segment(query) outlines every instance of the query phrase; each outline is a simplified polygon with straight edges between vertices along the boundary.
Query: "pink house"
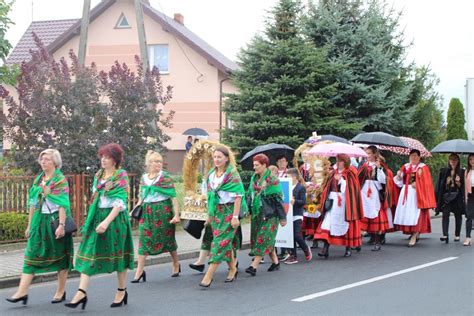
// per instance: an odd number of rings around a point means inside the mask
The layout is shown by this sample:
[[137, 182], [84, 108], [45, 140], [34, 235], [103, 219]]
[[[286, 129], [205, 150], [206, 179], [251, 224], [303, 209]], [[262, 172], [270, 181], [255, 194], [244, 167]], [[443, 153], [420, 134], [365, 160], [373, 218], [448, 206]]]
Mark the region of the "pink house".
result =
[[[173, 99], [166, 105], [166, 110], [175, 110], [173, 128], [165, 131], [172, 138], [166, 145], [169, 150], [167, 157], [168, 169], [172, 172], [181, 172], [186, 139], [187, 135], [182, 135], [187, 129], [197, 127], [209, 133], [208, 139], [219, 139], [219, 129], [225, 127], [226, 122], [222, 110], [223, 94], [238, 91], [229, 79], [230, 74], [239, 67], [184, 26], [184, 18], [180, 13], [171, 18], [151, 7], [148, 1], [143, 1], [144, 22], [150, 65], [159, 67], [164, 84], [173, 86]], [[124, 62], [130, 65], [134, 65], [134, 56], [140, 54], [134, 4], [133, 0], [103, 0], [91, 10], [86, 56], [86, 65], [95, 62], [99, 70], [108, 70], [115, 61]], [[31, 24], [6, 61], [9, 65], [29, 60], [29, 52], [34, 46], [31, 34], [35, 32], [42, 40], [56, 59], [67, 56], [70, 49], [78, 51], [81, 20], [77, 19], [70, 20], [36, 21]], [[10, 147], [7, 141], [3, 143], [6, 149]], [[9, 91], [15, 95], [14, 89], [10, 87]]]

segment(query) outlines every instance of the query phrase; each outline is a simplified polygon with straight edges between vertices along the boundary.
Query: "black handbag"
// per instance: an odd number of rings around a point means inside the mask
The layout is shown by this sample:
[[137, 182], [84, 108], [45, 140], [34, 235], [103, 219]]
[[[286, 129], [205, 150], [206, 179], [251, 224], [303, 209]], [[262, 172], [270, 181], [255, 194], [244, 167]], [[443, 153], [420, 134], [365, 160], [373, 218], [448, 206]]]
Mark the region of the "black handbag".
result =
[[331, 210], [331, 209], [333, 206], [334, 200], [330, 198], [326, 198], [325, 202], [324, 203], [324, 210], [327, 211]]
[[143, 208], [141, 204], [140, 205], [136, 205], [132, 210], [130, 215], [133, 219], [138, 220], [140, 220], [142, 216]]
[[262, 197], [261, 200], [261, 211], [263, 215], [264, 220], [266, 220], [275, 216], [276, 214], [276, 209], [272, 199]]
[[204, 227], [205, 222], [201, 220], [189, 220], [185, 222], [183, 226], [183, 229], [196, 239], [200, 239], [201, 237], [202, 231]]
[[[67, 215], [64, 225], [65, 234], [71, 234], [77, 231], [77, 226], [73, 218]], [[52, 220], [50, 223], [53, 233], [58, 229], [59, 225], [59, 218], [55, 220]], [[48, 209], [50, 215], [52, 215], [51, 209], [46, 201], [42, 202], [45, 203]]]
[[[77, 226], [73, 218], [67, 215], [64, 227], [65, 233], [66, 234], [71, 234], [77, 231]], [[59, 219], [58, 219], [51, 221], [51, 226], [53, 230], [53, 232], [55, 232], [59, 225]]]
[[445, 192], [443, 195], [444, 200], [445, 204], [448, 204], [452, 202], [457, 198], [458, 194], [458, 192], [456, 191], [454, 192]]
[[[141, 203], [140, 205], [136, 205], [132, 210], [130, 214], [130, 215], [133, 219], [137, 220], [137, 221], [141, 219], [143, 212], [143, 208]], [[150, 184], [152, 185], [157, 181], [159, 177], [155, 177], [157, 178]], [[142, 202], [143, 204], [143, 200], [144, 200], [146, 196], [144, 196]]]

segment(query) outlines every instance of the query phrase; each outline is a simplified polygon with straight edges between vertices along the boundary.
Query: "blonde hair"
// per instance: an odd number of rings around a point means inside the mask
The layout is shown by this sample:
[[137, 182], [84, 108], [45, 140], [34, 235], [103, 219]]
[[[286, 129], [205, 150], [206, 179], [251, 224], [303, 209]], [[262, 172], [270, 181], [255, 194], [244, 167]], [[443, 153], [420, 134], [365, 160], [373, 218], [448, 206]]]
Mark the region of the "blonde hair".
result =
[[60, 154], [58, 150], [54, 149], [45, 149], [47, 150], [43, 150], [39, 155], [38, 159], [38, 163], [41, 163], [41, 159], [43, 155], [47, 154], [51, 155], [52, 160], [54, 164], [57, 169], [61, 169], [62, 165], [62, 159]]
[[275, 165], [270, 165], [269, 167], [268, 165], [268, 169], [272, 172], [271, 173], [274, 175], [278, 176], [278, 167], [274, 166]]
[[146, 155], [145, 158], [145, 166], [148, 168], [150, 161], [154, 159], [155, 158], [163, 160], [163, 158], [161, 154], [155, 151], [151, 150], [149, 150]]

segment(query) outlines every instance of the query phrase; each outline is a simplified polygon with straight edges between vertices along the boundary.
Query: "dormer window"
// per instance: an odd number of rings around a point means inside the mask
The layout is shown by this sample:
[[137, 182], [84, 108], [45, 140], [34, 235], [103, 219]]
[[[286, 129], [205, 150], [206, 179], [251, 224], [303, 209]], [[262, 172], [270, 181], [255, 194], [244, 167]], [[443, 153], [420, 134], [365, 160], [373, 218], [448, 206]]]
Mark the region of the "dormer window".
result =
[[131, 27], [128, 20], [124, 14], [123, 12], [122, 12], [116, 24], [115, 28], [120, 28], [122, 29], [127, 28], [131, 28]]

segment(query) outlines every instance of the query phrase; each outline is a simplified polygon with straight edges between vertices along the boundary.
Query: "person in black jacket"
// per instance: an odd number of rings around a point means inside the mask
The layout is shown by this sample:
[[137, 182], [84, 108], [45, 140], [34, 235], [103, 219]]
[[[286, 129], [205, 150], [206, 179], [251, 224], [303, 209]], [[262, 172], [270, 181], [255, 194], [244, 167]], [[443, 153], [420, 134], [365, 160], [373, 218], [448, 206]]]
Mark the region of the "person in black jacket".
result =
[[439, 238], [446, 243], [449, 243], [448, 233], [450, 213], [453, 213], [455, 218], [455, 234], [454, 241], [459, 241], [462, 222], [462, 214], [465, 213], [464, 190], [464, 170], [460, 166], [460, 160], [457, 154], [453, 153], [449, 155], [448, 166], [440, 170], [438, 181], [436, 188], [436, 196], [437, 204], [436, 213], [442, 213], [442, 222], [443, 236]]
[[290, 176], [292, 180], [292, 196], [290, 202], [293, 207], [293, 223], [294, 245], [290, 252], [290, 257], [284, 262], [287, 264], [293, 264], [298, 263], [297, 258], [297, 248], [296, 244], [298, 244], [305, 254], [305, 260], [310, 261], [312, 257], [312, 254], [310, 249], [303, 238], [302, 229], [304, 206], [306, 203], [306, 191], [303, 178], [299, 174], [297, 169], [293, 168], [287, 171], [288, 176]]

